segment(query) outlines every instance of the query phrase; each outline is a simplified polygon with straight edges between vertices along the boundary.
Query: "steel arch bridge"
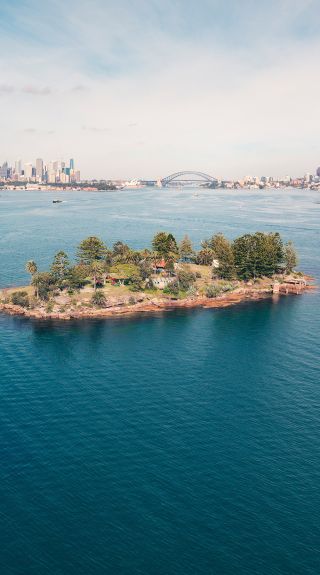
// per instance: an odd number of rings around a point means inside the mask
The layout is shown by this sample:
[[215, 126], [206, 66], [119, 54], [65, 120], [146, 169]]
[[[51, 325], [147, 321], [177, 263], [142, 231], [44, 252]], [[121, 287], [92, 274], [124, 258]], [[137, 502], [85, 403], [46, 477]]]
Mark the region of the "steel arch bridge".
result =
[[[183, 182], [194, 182], [203, 181], [211, 184], [218, 181], [217, 179], [207, 174], [201, 172], [193, 171], [181, 171], [183, 172], [178, 172], [170, 175], [162, 179], [161, 182], [162, 186], [166, 186], [175, 180]], [[183, 177], [187, 177], [183, 179], [178, 180]], [[194, 179], [196, 175], [197, 179]]]

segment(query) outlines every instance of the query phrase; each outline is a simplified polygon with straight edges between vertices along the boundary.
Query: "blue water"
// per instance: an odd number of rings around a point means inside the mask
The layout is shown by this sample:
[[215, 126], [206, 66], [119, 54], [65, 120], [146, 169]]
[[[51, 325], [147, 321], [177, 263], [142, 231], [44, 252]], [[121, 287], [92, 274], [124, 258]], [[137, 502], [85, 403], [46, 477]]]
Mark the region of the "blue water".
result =
[[[318, 575], [320, 570], [320, 442], [319, 293], [314, 293], [220, 310], [200, 310], [129, 319], [50, 324], [0, 315], [0, 454], [1, 573], [23, 575], [235, 575]], [[319, 232], [320, 195], [313, 191], [226, 192], [212, 191], [177, 190], [143, 191], [112, 193], [63, 193], [65, 204], [51, 204], [57, 192], [0, 192], [0, 285], [19, 285], [25, 281], [24, 262], [33, 257], [44, 269], [57, 249], [71, 250], [85, 235], [98, 234], [110, 244], [120, 238], [139, 248], [149, 243], [154, 232], [166, 228], [181, 238], [186, 231], [196, 243], [213, 232], [224, 231], [230, 238], [247, 231], [276, 230], [294, 241], [301, 255], [300, 266], [320, 279]]]

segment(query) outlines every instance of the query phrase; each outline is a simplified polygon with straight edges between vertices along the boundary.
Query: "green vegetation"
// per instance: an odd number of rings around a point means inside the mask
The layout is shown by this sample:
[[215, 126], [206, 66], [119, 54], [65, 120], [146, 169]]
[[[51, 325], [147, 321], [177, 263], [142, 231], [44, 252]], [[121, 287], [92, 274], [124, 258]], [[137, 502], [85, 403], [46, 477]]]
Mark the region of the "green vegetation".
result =
[[29, 301], [29, 297], [27, 292], [25, 291], [16, 291], [11, 294], [11, 300], [12, 304], [20, 306], [26, 308], [28, 308], [30, 304]]
[[[76, 262], [72, 263], [67, 254], [60, 250], [55, 254], [49, 271], [39, 271], [35, 260], [29, 260], [26, 265], [26, 269], [31, 276], [31, 286], [35, 289], [33, 298], [27, 291], [16, 291], [11, 294], [11, 302], [24, 307], [35, 307], [35, 301], [46, 302], [46, 309], [51, 309], [56, 301], [60, 309], [65, 309], [67, 304], [100, 307], [105, 307], [110, 294], [116, 300], [124, 293], [131, 303], [136, 299], [129, 292], [140, 292], [156, 296], [179, 298], [194, 297], [204, 294], [211, 299], [236, 288], [239, 283], [291, 273], [297, 264], [297, 255], [291, 242], [284, 244], [278, 233], [262, 233], [246, 234], [230, 242], [221, 232], [202, 241], [200, 250], [194, 250], [190, 239], [186, 234], [179, 244], [171, 233], [160, 231], [152, 239], [152, 249], [135, 250], [122, 241], [116, 241], [110, 249], [99, 237], [91, 236], [81, 241], [76, 252]], [[88, 300], [81, 294], [89, 294]]]

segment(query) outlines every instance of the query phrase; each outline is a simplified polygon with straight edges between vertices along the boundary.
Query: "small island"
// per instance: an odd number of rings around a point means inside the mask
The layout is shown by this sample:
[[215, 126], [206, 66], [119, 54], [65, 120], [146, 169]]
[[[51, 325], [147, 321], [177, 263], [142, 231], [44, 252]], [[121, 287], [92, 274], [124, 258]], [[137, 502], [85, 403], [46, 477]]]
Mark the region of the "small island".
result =
[[71, 262], [64, 250], [55, 254], [49, 270], [40, 272], [34, 259], [26, 262], [26, 269], [30, 275], [30, 285], [18, 288], [5, 288], [0, 291], [0, 311], [37, 319], [58, 319], [62, 320], [105, 317], [146, 312], [159, 312], [177, 308], [209, 307], [214, 308], [230, 306], [243, 301], [290, 294], [299, 294], [312, 287], [310, 283], [311, 278], [295, 270], [297, 263], [297, 255], [292, 242], [284, 243], [279, 233], [263, 233], [245, 234], [230, 242], [221, 232], [202, 241], [200, 250], [194, 250], [191, 240], [186, 234], [179, 244], [173, 234], [161, 231], [154, 236], [150, 248], [139, 250], [132, 249], [125, 243], [118, 241], [110, 248], [98, 237], [92, 236], [82, 240], [77, 249], [75, 262]]

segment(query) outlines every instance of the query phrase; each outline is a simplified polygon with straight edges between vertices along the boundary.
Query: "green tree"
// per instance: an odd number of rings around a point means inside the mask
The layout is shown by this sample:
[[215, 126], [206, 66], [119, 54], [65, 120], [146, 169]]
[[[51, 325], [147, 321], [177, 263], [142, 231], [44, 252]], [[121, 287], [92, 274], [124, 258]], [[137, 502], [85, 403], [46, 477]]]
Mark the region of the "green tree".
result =
[[91, 236], [83, 240], [79, 245], [77, 251], [77, 261], [82, 264], [90, 265], [97, 260], [101, 260], [105, 258], [107, 253], [107, 249], [103, 241], [95, 236]]
[[192, 243], [188, 235], [185, 235], [183, 239], [181, 241], [179, 245], [179, 253], [181, 258], [184, 259], [190, 259], [193, 257], [194, 253]]
[[297, 265], [298, 263], [298, 259], [296, 251], [292, 242], [290, 241], [284, 245], [284, 262], [285, 272], [287, 273], [291, 273]]
[[99, 308], [105, 307], [107, 301], [105, 296], [103, 292], [98, 290], [93, 293], [91, 299], [91, 303], [97, 307], [101, 307]]
[[139, 269], [140, 276], [145, 280], [151, 276], [153, 272], [153, 269], [150, 260], [145, 258], [146, 259], [141, 260], [138, 265]]
[[129, 282], [133, 278], [137, 276], [140, 277], [139, 270], [139, 268], [134, 264], [128, 264], [124, 263], [124, 264], [119, 263], [112, 266], [111, 267], [109, 272], [111, 277], [113, 277], [119, 280], [120, 282], [125, 280], [129, 280]]
[[212, 265], [213, 260], [215, 256], [213, 250], [209, 247], [204, 247], [199, 251], [197, 253], [196, 260], [197, 264], [202, 265]]
[[235, 268], [234, 255], [231, 242], [221, 233], [218, 233], [213, 236], [210, 241], [210, 248], [213, 252], [214, 256], [214, 259], [217, 259], [219, 264], [218, 267], [213, 268], [213, 276], [224, 279], [231, 279], [235, 277]]
[[51, 273], [59, 287], [64, 287], [64, 283], [66, 285], [69, 272], [70, 264], [67, 254], [63, 251], [60, 251], [55, 254], [53, 262], [50, 269]]
[[283, 247], [281, 238], [278, 233], [268, 233], [257, 232], [254, 234], [246, 234], [236, 239], [233, 243], [233, 250], [236, 270], [239, 277], [244, 280], [265, 276], [269, 277], [278, 272], [281, 268], [283, 260]]
[[34, 260], [29, 260], [26, 264], [26, 270], [31, 276], [31, 281], [35, 273], [37, 273], [38, 270], [37, 265]]
[[126, 263], [127, 261], [128, 253], [131, 251], [129, 246], [122, 241], [118, 241], [113, 244], [112, 255], [112, 263]]
[[166, 259], [169, 257], [173, 258], [177, 258], [179, 251], [176, 241], [174, 237], [171, 233], [163, 232], [158, 232], [154, 237], [152, 243], [153, 250], [159, 254], [157, 255]]
[[54, 279], [51, 273], [47, 272], [38, 272], [33, 275], [32, 284], [35, 288], [35, 293], [37, 298], [44, 300], [48, 300], [50, 292], [52, 292], [56, 286]]
[[177, 272], [176, 276], [178, 284], [179, 284], [179, 288], [185, 291], [187, 291], [194, 284], [196, 280], [196, 276], [195, 275], [187, 266], [178, 269]]
[[83, 287], [87, 283], [87, 279], [90, 275], [90, 266], [82, 264], [77, 264], [69, 268], [68, 276], [67, 280], [68, 286], [72, 289], [79, 289]]
[[91, 263], [90, 268], [90, 272], [92, 277], [93, 283], [94, 291], [96, 291], [98, 281], [102, 276], [102, 279], [105, 272], [105, 264], [103, 261], [95, 260]]

